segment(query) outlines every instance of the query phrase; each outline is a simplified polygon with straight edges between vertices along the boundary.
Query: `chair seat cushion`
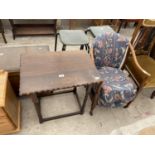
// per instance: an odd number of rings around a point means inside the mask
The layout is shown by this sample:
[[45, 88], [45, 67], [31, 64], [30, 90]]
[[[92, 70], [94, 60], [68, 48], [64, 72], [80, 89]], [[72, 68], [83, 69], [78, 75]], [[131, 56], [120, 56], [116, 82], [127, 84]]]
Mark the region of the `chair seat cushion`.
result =
[[124, 106], [128, 103], [133, 100], [135, 96], [137, 91], [137, 87], [133, 80], [130, 78], [129, 78], [127, 74], [122, 71], [122, 70], [110, 67], [104, 67], [100, 69], [99, 70], [99, 71], [104, 82], [103, 81], [102, 88], [100, 93], [99, 102], [100, 104], [109, 107], [117, 107]]
[[92, 33], [94, 36], [95, 37], [100, 35], [104, 33], [105, 32], [110, 32], [114, 33], [115, 31], [109, 26], [92, 26], [88, 28]]
[[63, 44], [68, 45], [76, 45], [74, 46], [78, 45], [82, 45], [90, 43], [89, 42], [87, 35], [83, 32], [85, 31], [79, 30], [60, 30], [59, 32], [60, 36], [60, 40]]

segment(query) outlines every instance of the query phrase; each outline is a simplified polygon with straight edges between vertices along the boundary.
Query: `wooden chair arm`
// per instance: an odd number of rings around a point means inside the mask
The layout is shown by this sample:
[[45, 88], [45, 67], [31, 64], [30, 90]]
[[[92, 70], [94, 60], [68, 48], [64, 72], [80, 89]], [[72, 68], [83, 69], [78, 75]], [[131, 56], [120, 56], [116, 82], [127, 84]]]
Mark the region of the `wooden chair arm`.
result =
[[132, 43], [129, 43], [129, 47], [131, 51], [131, 53], [133, 57], [134, 62], [137, 67], [141, 72], [150, 77], [152, 75], [150, 74], [145, 70], [141, 67], [137, 60], [134, 48], [133, 47], [131, 44]]

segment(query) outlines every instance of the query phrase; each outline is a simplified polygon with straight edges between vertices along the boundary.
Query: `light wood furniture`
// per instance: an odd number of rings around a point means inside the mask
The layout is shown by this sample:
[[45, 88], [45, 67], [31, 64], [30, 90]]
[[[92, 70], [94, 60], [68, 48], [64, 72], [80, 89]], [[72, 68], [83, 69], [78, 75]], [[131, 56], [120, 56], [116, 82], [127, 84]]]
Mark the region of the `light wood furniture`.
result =
[[[34, 104], [39, 118], [39, 122], [42, 123], [46, 121], [79, 114], [83, 114], [85, 107], [87, 99], [93, 84], [102, 83], [100, 76], [94, 65], [91, 61], [89, 55], [84, 51], [69, 51], [65, 52], [52, 52], [44, 54], [23, 54], [21, 57], [20, 81], [20, 95], [26, 95], [31, 96], [32, 100]], [[59, 94], [64, 93], [68, 93], [73, 92], [78, 103], [79, 107], [78, 111], [61, 115], [43, 118], [41, 112], [40, 98], [44, 96]], [[82, 105], [80, 102], [77, 91], [77, 87], [81, 86], [85, 86], [86, 92]]]
[[136, 134], [140, 135], [155, 135], [155, 126], [149, 126], [151, 127], [147, 127], [141, 130]]
[[8, 73], [4, 71], [1, 70], [0, 73], [0, 107], [0, 134], [7, 134], [16, 132], [20, 130], [20, 105], [19, 101], [16, 97], [8, 79]]
[[26, 20], [22, 19], [13, 19], [15, 20], [10, 20], [10, 22], [12, 26], [13, 38], [15, 39], [16, 36], [27, 36], [32, 35], [30, 36], [35, 35], [55, 35], [56, 31], [56, 23], [57, 23], [55, 19], [52, 20], [48, 19], [50, 20], [32, 19], [33, 20], [24, 19]]
[[[133, 34], [131, 42], [133, 43], [137, 56], [137, 59], [139, 63], [142, 67], [143, 68], [151, 75], [149, 78], [148, 82], [146, 83], [145, 88], [155, 88], [155, 61], [154, 59], [150, 57], [150, 53], [152, 56], [155, 52], [151, 50], [154, 48], [155, 44], [155, 20], [148, 19], [150, 20], [141, 20], [135, 30]], [[151, 32], [150, 35], [152, 35], [153, 34], [151, 43], [150, 44], [147, 49], [143, 48], [143, 47], [137, 45], [141, 42], [143, 43], [147, 42], [146, 37], [147, 39], [147, 32]], [[153, 91], [150, 97], [153, 98], [154, 98], [155, 94], [155, 91]], [[139, 46], [140, 48], [140, 49], [138, 48]], [[143, 45], [142, 43], [141, 45]], [[145, 51], [146, 50], [146, 53]], [[152, 54], [151, 52], [152, 51]]]
[[13, 47], [14, 46], [6, 47], [1, 47], [0, 50], [0, 69], [8, 71], [9, 75], [9, 79], [12, 86], [17, 96], [19, 93], [19, 79], [20, 63], [20, 55], [24, 53], [28, 53], [35, 52], [33, 53], [43, 52], [47, 52], [49, 51], [49, 47], [46, 45], [41, 45], [39, 46], [29, 46]]
[[135, 51], [132, 45], [130, 43], [129, 46], [129, 52], [124, 65], [124, 68], [128, 70], [127, 71], [131, 74], [130, 75], [133, 79], [137, 85], [139, 90], [138, 92], [147, 86], [149, 81], [150, 81], [151, 74], [146, 69], [140, 62], [139, 58], [136, 56]]

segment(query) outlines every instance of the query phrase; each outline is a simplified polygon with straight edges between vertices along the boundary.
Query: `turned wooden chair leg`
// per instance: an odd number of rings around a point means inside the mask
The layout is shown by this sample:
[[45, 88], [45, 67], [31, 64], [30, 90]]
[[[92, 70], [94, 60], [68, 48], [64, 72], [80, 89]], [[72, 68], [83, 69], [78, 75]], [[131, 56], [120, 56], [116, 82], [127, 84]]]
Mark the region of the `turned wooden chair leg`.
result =
[[151, 95], [150, 97], [152, 100], [155, 96], [155, 90], [154, 90]]
[[126, 105], [122, 108], [128, 108], [132, 101], [130, 102]]

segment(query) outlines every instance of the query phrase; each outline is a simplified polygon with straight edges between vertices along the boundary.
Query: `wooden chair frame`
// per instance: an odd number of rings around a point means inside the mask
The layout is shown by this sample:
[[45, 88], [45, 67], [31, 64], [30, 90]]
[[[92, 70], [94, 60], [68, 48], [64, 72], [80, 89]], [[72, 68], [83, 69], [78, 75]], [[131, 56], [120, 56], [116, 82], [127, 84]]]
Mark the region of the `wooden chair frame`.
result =
[[[153, 62], [154, 60], [149, 56], [151, 56], [151, 52], [153, 49], [155, 45], [155, 37], [154, 37], [149, 45], [147, 49], [148, 53], [145, 54], [141, 53], [143, 54], [138, 54], [136, 53], [138, 59], [140, 60], [140, 59], [144, 61], [146, 62], [142, 62], [142, 61], [140, 63], [146, 71], [147, 69], [148, 71], [152, 76], [150, 77], [150, 81], [154, 81], [154, 77], [155, 63]], [[138, 43], [139, 39], [141, 36], [141, 32], [142, 28], [155, 28], [155, 19], [143, 19], [145, 20], [140, 20], [140, 21], [137, 26], [133, 34], [131, 42], [133, 44], [134, 48], [135, 48]], [[151, 88], [155, 87], [155, 83], [153, 82], [148, 82], [148, 85], [145, 86], [145, 88]], [[154, 90], [151, 95], [150, 97], [151, 99], [155, 97], [155, 90]], [[151, 33], [153, 31], [152, 29]], [[141, 55], [146, 55], [144, 56]], [[145, 35], [144, 33], [143, 35]], [[147, 65], [144, 65], [145, 64]]]

